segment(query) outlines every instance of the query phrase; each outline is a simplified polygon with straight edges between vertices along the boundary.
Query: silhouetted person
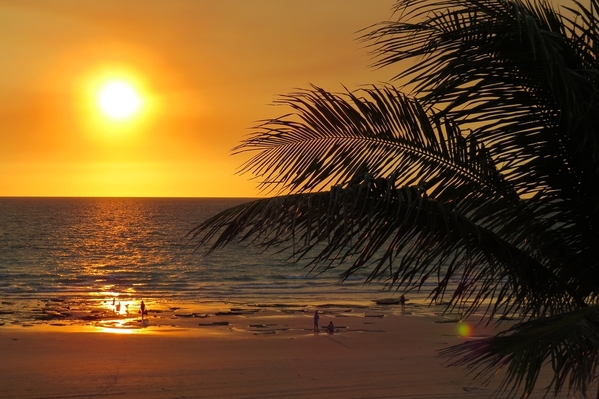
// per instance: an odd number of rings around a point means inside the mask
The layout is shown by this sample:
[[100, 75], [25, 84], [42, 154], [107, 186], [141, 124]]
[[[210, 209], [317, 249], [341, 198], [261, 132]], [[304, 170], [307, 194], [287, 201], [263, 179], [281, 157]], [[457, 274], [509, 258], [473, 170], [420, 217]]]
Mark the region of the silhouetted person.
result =
[[142, 320], [144, 319], [144, 315], [147, 314], [146, 307], [146, 306], [143, 300], [142, 299], [140, 306], [140, 311], [142, 319]]
[[405, 311], [405, 302], [406, 304], [405, 296], [402, 294], [400, 298], [400, 303], [402, 312]]
[[332, 321], [330, 321], [327, 327], [327, 330], [328, 334], [334, 334], [334, 326]]
[[319, 315], [317, 309], [314, 314], [314, 319], [313, 317], [314, 323], [314, 332], [319, 332], [319, 324], [318, 326], [320, 316]]

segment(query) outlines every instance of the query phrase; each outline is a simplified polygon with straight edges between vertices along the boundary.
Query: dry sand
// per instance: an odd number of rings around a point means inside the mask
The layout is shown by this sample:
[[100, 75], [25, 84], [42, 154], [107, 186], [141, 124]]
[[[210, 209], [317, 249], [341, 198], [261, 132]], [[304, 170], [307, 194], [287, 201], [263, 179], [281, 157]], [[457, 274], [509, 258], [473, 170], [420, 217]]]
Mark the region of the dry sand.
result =
[[[491, 333], [489, 329], [475, 327], [470, 338], [459, 337], [456, 323], [440, 323], [443, 317], [405, 315], [392, 311], [373, 314], [363, 313], [359, 310], [324, 310], [319, 323], [324, 326], [332, 320], [337, 327], [336, 334], [312, 333], [312, 311], [282, 311], [278, 309], [262, 309], [257, 312], [235, 312], [218, 316], [213, 313], [204, 318], [190, 317], [193, 312], [184, 309], [169, 313], [153, 314], [147, 328], [124, 328], [110, 329], [61, 323], [42, 324], [31, 327], [13, 326], [0, 327], [0, 398], [7, 398], [330, 398], [488, 398], [494, 390], [470, 379], [463, 369], [446, 368], [436, 352], [441, 348]], [[543, 397], [541, 391], [532, 397]], [[141, 326], [135, 319], [133, 325]]]

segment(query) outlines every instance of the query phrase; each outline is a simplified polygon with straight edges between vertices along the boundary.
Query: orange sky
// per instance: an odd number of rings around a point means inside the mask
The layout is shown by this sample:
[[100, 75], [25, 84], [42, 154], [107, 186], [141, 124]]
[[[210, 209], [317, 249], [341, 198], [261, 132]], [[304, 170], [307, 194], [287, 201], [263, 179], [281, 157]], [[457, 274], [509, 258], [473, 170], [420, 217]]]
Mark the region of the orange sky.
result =
[[[369, 67], [369, 57], [355, 31], [389, 18], [394, 0], [114, 0], [91, 1], [71, 0], [3, 0], [0, 6], [0, 47], [3, 53], [0, 68], [0, 119], [2, 126], [0, 145], [0, 196], [139, 196], [190, 197], [257, 196], [258, 192], [249, 175], [234, 174], [245, 158], [230, 155], [230, 151], [258, 120], [287, 113], [286, 109], [268, 106], [277, 96], [313, 84], [335, 91], [390, 79], [394, 70], [375, 71]], [[103, 80], [112, 77], [129, 80], [141, 94], [143, 102], [142, 112], [128, 122], [111, 122], [102, 117], [95, 104], [94, 91]]]

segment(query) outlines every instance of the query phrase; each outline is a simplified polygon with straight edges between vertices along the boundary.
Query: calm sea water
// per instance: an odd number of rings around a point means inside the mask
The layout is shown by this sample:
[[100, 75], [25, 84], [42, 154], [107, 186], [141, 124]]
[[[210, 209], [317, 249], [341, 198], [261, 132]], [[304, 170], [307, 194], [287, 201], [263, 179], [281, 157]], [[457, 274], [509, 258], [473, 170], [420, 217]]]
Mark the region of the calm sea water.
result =
[[240, 199], [55, 198], [0, 198], [0, 299], [6, 303], [54, 298], [74, 300], [104, 300], [115, 296], [120, 299], [161, 301], [173, 303], [208, 300], [271, 303], [337, 303], [346, 301], [369, 303], [374, 299], [390, 296], [395, 293], [384, 290], [383, 284], [363, 285], [365, 275], [357, 275], [340, 285], [337, 273], [331, 272], [317, 276], [308, 274], [301, 266], [287, 260], [288, 255], [263, 254], [256, 247], [232, 246], [206, 257], [188, 244], [187, 233], [202, 221], [218, 212], [248, 200]]

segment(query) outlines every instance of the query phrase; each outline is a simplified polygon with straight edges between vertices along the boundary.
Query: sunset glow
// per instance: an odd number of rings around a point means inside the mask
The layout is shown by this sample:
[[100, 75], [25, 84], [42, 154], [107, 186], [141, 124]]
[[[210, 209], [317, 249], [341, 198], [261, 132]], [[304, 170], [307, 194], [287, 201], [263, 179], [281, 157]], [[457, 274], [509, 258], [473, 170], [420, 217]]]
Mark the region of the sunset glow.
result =
[[113, 120], [124, 120], [135, 116], [139, 111], [142, 105], [142, 101], [139, 94], [130, 83], [123, 81], [110, 81], [102, 86], [98, 94], [98, 104], [104, 115]]
[[387, 18], [394, 0], [377, 2], [336, 0], [324, 2], [281, 2], [277, 0], [254, 0], [246, 2], [200, 1], [189, 0], [156, 2], [107, 0], [103, 3], [68, 0], [31, 3], [11, 0], [0, 5], [0, 14], [6, 23], [0, 24], [5, 62], [0, 65], [0, 98], [3, 129], [7, 132], [0, 147], [0, 196], [171, 197], [255, 197], [263, 195], [252, 176], [235, 173], [252, 154], [231, 155], [231, 149], [244, 139], [257, 120], [279, 116], [289, 110], [269, 106], [280, 96], [312, 82], [332, 92], [389, 79], [389, 72], [370, 69], [367, 54], [356, 41], [358, 31]]

